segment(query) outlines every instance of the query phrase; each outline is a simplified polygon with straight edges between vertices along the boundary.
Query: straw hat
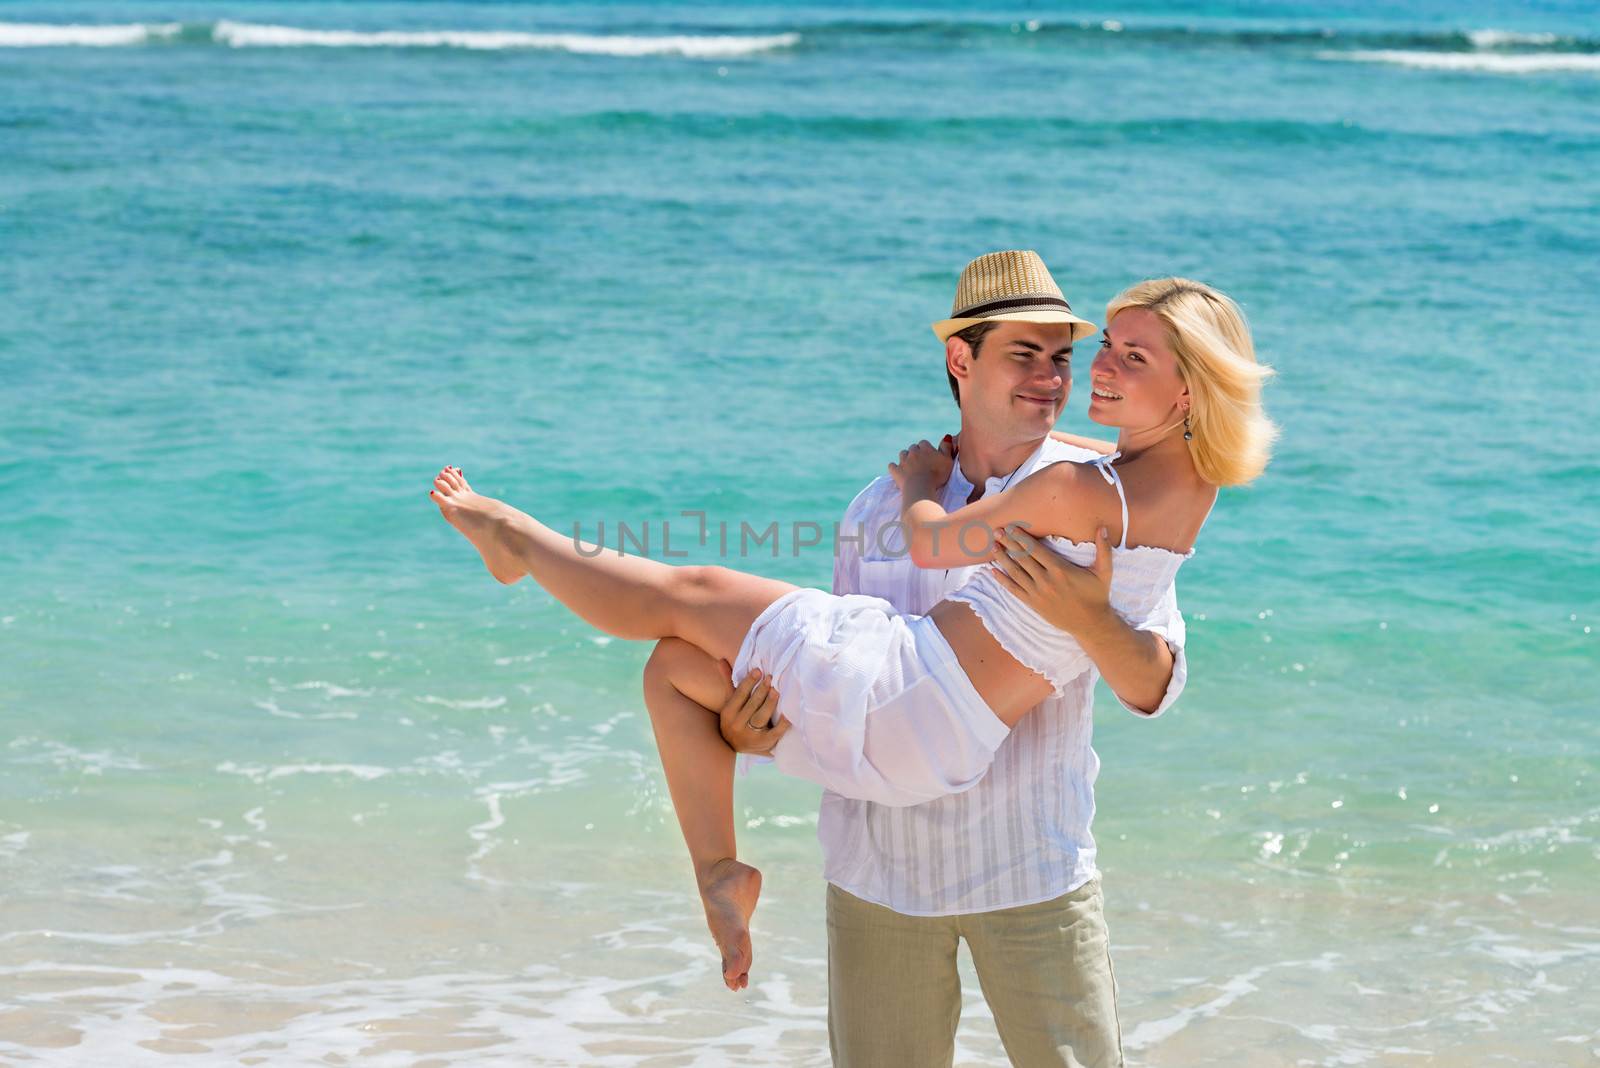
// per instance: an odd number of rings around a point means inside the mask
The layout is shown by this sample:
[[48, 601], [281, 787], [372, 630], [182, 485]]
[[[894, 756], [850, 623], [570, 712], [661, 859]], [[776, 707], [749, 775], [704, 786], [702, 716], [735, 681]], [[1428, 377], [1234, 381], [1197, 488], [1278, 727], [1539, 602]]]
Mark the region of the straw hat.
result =
[[932, 328], [941, 341], [970, 326], [987, 321], [1019, 321], [1043, 323], [1072, 323], [1074, 341], [1097, 332], [1096, 324], [1075, 316], [1039, 255], [1031, 250], [1008, 250], [985, 254], [969, 262], [960, 276], [950, 318], [933, 323]]

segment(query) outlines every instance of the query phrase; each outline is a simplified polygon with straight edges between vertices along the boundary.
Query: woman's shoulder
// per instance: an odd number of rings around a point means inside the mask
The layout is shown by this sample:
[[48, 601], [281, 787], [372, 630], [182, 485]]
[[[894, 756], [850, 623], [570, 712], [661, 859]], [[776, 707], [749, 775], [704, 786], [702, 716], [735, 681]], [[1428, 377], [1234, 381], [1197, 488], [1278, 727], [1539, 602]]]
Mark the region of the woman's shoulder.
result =
[[1038, 467], [1026, 477], [1030, 479], [1043, 478], [1070, 483], [1080, 479], [1091, 478], [1103, 482], [1103, 477], [1100, 473], [1101, 468], [1112, 461], [1112, 455], [1080, 456], [1063, 457]]
[[1108, 492], [1114, 493], [1110, 482], [1102, 472], [1102, 466], [1110, 460], [1104, 456], [1088, 459], [1073, 459], [1063, 460], [1038, 468], [1019, 484], [1031, 484], [1031, 488], [1048, 490], [1053, 496], [1075, 500], [1098, 499]]
[[1063, 460], [1035, 470], [1016, 487], [1022, 491], [1018, 501], [1029, 513], [1035, 529], [1047, 536], [1061, 537], [1073, 541], [1092, 540], [1099, 524], [1108, 523], [1114, 528], [1119, 527], [1119, 504], [1116, 490], [1099, 469], [1101, 460]]
[[1191, 554], [1217, 499], [1219, 487], [1199, 479], [1187, 480], [1142, 479], [1137, 472], [1124, 472], [1129, 502], [1132, 536], [1127, 540], [1131, 546], [1161, 547], [1184, 556]]

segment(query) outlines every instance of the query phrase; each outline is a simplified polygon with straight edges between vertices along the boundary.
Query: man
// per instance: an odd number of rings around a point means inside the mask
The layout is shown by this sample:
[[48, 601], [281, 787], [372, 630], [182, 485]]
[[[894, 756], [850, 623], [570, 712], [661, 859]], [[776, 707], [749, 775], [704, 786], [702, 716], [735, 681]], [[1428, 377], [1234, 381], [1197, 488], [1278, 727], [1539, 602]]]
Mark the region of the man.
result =
[[[968, 791], [909, 808], [892, 808], [824, 792], [819, 826], [828, 896], [830, 1045], [839, 1068], [931, 1068], [952, 1063], [960, 1003], [956, 944], [964, 937], [1008, 1055], [1018, 1066], [1110, 1066], [1124, 1063], [1091, 824], [1098, 760], [1089, 743], [1096, 676], [1103, 675], [1126, 707], [1143, 716], [1158, 715], [1173, 703], [1185, 683], [1184, 627], [1172, 590], [1145, 630], [1134, 630], [1105, 604], [1111, 549], [1102, 536], [1096, 566], [1073, 574], [1083, 587], [1081, 619], [1070, 629], [1097, 666], [1022, 720], [1001, 746], [987, 776]], [[1041, 259], [1031, 251], [1004, 251], [978, 257], [962, 273], [951, 318], [934, 324], [961, 416], [955, 465], [941, 501], [948, 511], [1006, 487], [1049, 463], [1093, 458], [1095, 442], [1050, 435], [1070, 392], [1072, 343], [1096, 330], [1073, 314]], [[900, 495], [892, 479], [882, 475], [851, 501], [841, 525], [832, 592], [881, 596], [904, 612], [923, 613], [966, 581], [973, 568], [918, 569], [899, 540]], [[770, 744], [759, 732], [737, 731], [727, 741], [739, 750], [760, 752]]]

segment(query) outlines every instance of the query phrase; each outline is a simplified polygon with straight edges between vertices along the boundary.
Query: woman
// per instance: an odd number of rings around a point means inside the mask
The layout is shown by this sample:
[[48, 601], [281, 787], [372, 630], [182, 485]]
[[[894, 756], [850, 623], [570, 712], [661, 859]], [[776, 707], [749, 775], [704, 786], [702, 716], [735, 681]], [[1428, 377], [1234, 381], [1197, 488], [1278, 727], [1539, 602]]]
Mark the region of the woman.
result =
[[[528, 574], [588, 622], [620, 638], [663, 641], [646, 670], [646, 698], [669, 786], [730, 989], [746, 987], [751, 956], [747, 926], [760, 890], [760, 873], [737, 860], [732, 807], [732, 757], [712, 708], [781, 713], [773, 754], [778, 767], [844, 794], [891, 804], [913, 804], [970, 787], [984, 775], [999, 744], [1022, 716], [1089, 666], [1076, 642], [1048, 620], [1050, 550], [1012, 528], [1025, 523], [1072, 558], [1092, 557], [1095, 532], [1104, 526], [1117, 537], [1109, 601], [1134, 623], [1152, 608], [1192, 549], [1221, 485], [1247, 483], [1264, 469], [1275, 430], [1262, 413], [1258, 393], [1270, 369], [1257, 364], [1247, 326], [1233, 301], [1208, 287], [1180, 278], [1138, 284], [1110, 302], [1105, 339], [1092, 365], [1091, 420], [1119, 428], [1118, 451], [1087, 464], [1051, 464], [1013, 486], [946, 515], [935, 496], [951, 471], [953, 450], [918, 442], [889, 467], [902, 492], [902, 517], [913, 562], [922, 567], [964, 566], [985, 558], [995, 562], [924, 616], [902, 615], [881, 598], [833, 595], [719, 567], [678, 567], [577, 544], [502, 502], [475, 494], [455, 467], [442, 471], [431, 494], [446, 518], [474, 543], [495, 578], [509, 584]], [[734, 694], [719, 661], [762, 672], [762, 682]], [[973, 530], [1007, 532], [978, 546]], [[1141, 537], [1131, 546], [1130, 520], [1137, 516]]]

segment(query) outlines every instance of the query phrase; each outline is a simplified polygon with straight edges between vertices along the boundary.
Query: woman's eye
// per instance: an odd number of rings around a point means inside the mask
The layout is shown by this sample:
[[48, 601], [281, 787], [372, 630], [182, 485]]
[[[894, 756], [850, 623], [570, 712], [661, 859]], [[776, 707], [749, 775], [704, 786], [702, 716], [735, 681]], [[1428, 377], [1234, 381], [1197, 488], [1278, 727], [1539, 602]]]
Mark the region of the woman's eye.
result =
[[1129, 356], [1130, 360], [1135, 360], [1140, 362], [1144, 362], [1142, 357], [1136, 353], [1130, 353]]

